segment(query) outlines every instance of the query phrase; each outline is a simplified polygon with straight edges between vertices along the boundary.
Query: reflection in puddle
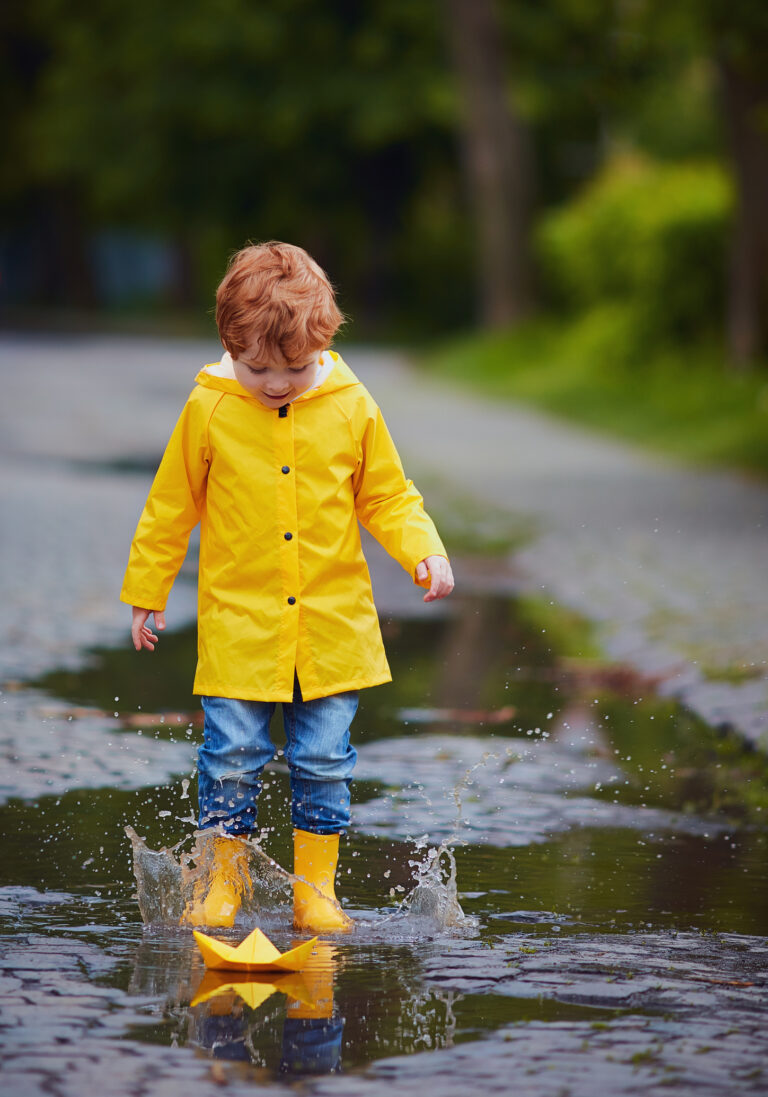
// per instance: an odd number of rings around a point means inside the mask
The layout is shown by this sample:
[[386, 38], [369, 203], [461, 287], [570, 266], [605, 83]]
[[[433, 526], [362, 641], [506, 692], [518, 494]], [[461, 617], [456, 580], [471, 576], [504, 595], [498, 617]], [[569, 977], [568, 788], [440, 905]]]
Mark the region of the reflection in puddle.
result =
[[284, 996], [285, 1016], [282, 1035], [280, 1069], [281, 1073], [302, 1074], [331, 1073], [341, 1066], [344, 1019], [334, 1014], [334, 980], [337, 963], [337, 948], [326, 942], [318, 942], [310, 960], [300, 973], [290, 973], [274, 978], [237, 976], [232, 981], [232, 974], [206, 971], [189, 1006], [194, 1030], [190, 1042], [209, 1049], [216, 1058], [240, 1058], [264, 1065], [252, 1023], [253, 1016], [275, 993]]
[[[375, 944], [339, 945], [321, 941], [307, 970], [275, 979], [257, 976], [232, 982], [232, 974], [206, 972], [199, 956], [183, 937], [146, 931], [131, 969], [128, 990], [137, 1001], [159, 996], [162, 1018], [151, 1027], [134, 1025], [128, 1033], [133, 1039], [205, 1049], [214, 1059], [246, 1061], [273, 1074], [314, 1074], [362, 1066], [382, 1056], [448, 1048], [512, 1022], [547, 1019], [604, 1021], [622, 1013], [621, 1007], [604, 1008], [489, 993], [482, 998], [470, 992], [425, 983], [424, 970], [481, 988], [481, 981], [472, 973], [473, 951], [462, 952], [460, 942], [436, 941], [421, 948]], [[509, 972], [503, 962], [495, 976]]]

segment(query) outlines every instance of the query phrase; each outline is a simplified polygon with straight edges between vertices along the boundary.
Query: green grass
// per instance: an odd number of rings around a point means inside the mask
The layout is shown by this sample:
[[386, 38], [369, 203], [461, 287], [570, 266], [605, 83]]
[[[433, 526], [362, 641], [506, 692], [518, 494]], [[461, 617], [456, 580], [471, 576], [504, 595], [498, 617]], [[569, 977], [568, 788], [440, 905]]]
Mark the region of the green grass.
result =
[[728, 368], [717, 347], [655, 348], [643, 352], [631, 311], [617, 306], [603, 306], [569, 323], [540, 318], [508, 332], [475, 334], [435, 347], [421, 359], [425, 368], [480, 393], [524, 402], [569, 420], [692, 462], [728, 466], [768, 476], [768, 364], [744, 374]]

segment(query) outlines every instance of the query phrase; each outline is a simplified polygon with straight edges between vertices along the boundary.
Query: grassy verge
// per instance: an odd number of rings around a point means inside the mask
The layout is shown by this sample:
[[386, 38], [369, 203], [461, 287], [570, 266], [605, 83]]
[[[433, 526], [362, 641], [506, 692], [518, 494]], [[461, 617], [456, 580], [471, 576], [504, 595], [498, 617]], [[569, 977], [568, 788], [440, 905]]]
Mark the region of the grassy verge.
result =
[[522, 401], [572, 421], [692, 462], [732, 466], [768, 477], [768, 368], [744, 374], [728, 370], [719, 351], [714, 347], [666, 348], [642, 352], [629, 315], [614, 308], [601, 308], [569, 324], [540, 318], [509, 332], [470, 335], [436, 347], [421, 359], [428, 370], [485, 394]]

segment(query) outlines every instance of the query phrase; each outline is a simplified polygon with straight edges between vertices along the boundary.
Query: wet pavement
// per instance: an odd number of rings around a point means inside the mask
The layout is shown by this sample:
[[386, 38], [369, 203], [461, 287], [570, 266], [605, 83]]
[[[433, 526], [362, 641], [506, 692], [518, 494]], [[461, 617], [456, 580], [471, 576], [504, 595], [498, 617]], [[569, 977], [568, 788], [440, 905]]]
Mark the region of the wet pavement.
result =
[[[300, 985], [212, 984], [188, 932], [175, 925], [140, 923], [126, 825], [157, 849], [191, 843], [199, 717], [190, 689], [194, 644], [192, 567], [180, 578], [169, 613], [172, 629], [152, 660], [135, 656], [126, 645], [127, 611], [115, 602], [131, 534], [155, 460], [199, 362], [216, 355], [199, 344], [117, 339], [4, 339], [0, 351], [6, 394], [2, 430], [0, 585], [8, 626], [0, 660], [0, 840], [0, 1084], [7, 1097], [95, 1092], [119, 1095], [302, 1093], [322, 1095], [481, 1091], [550, 1097], [664, 1093], [724, 1095], [768, 1093], [768, 831], [762, 821], [768, 798], [763, 762], [665, 695], [699, 696], [693, 707], [751, 734], [759, 728], [765, 635], [759, 579], [763, 488], [676, 472], [664, 487], [661, 465], [550, 425], [478, 404], [484, 430], [472, 436], [467, 398], [432, 392], [429, 405], [441, 425], [431, 440], [414, 426], [421, 381], [403, 399], [401, 366], [365, 355], [361, 359], [401, 446], [427, 473], [444, 462], [452, 429], [455, 483], [478, 500], [508, 482], [510, 513], [480, 515], [461, 496], [452, 519], [471, 538], [520, 538], [513, 553], [458, 561], [461, 597], [427, 608], [397, 567], [374, 549], [370, 563], [396, 682], [364, 694], [355, 728], [359, 756], [353, 829], [344, 851], [338, 889], [358, 925], [353, 935], [327, 943]], [[546, 628], [515, 596], [541, 584], [605, 622], [601, 641], [624, 661], [606, 665], [580, 622]], [[270, 771], [261, 806], [266, 847], [282, 866], [289, 863], [286, 774], [278, 759]], [[741, 638], [760, 670], [740, 683], [705, 679], [686, 646], [695, 633], [707, 648], [706, 663], [742, 669]], [[293, 942], [286, 896], [263, 892], [258, 919], [282, 949]], [[655, 492], [681, 532], [656, 542], [645, 527]], [[738, 571], [714, 592], [714, 524]], [[743, 636], [726, 626], [726, 615], [743, 615]], [[450, 506], [450, 492], [433, 482], [438, 507]], [[718, 483], [728, 506], [713, 510]], [[581, 534], [564, 536], [579, 513]]]
[[[486, 942], [439, 937], [439, 946], [426, 938], [406, 956], [402, 947], [376, 950], [361, 943], [346, 946], [347, 971], [334, 971], [335, 1012], [323, 1029], [336, 1071], [329, 1077], [317, 1058], [317, 1043], [304, 1042], [279, 992], [252, 1010], [234, 993], [201, 1005], [188, 1004], [202, 975], [200, 962], [176, 940], [149, 937], [139, 944], [115, 935], [99, 945], [72, 935], [28, 933], [0, 942], [0, 1002], [2, 1006], [3, 1092], [9, 1095], [81, 1093], [86, 1086], [111, 1094], [212, 1093], [225, 1084], [229, 1093], [296, 1092], [323, 1094], [367, 1094], [436, 1092], [454, 1095], [478, 1088], [495, 1093], [519, 1092], [532, 1095], [653, 1094], [669, 1091], [718, 1095], [766, 1093], [765, 995], [768, 984], [768, 942], [747, 935], [680, 932], [555, 936], [527, 934], [522, 924], [516, 937]], [[64, 905], [70, 896], [36, 897], [38, 906]], [[18, 896], [17, 908], [37, 904], [30, 888]], [[393, 965], [403, 972], [399, 986], [390, 978]], [[377, 987], [367, 986], [373, 971]]]

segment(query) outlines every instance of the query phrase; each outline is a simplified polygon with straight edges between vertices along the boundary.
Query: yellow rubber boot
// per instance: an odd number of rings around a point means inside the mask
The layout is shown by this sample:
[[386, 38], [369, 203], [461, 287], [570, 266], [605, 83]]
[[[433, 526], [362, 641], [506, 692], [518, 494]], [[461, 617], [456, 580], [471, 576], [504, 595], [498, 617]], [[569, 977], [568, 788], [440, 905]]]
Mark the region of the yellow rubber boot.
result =
[[294, 875], [300, 878], [294, 882], [294, 928], [320, 933], [342, 932], [351, 929], [353, 922], [343, 911], [336, 900], [334, 885], [334, 878], [338, 861], [339, 834], [322, 835], [296, 829], [294, 833]]
[[248, 871], [248, 855], [246, 846], [241, 839], [217, 836], [213, 840], [210, 873], [197, 881], [193, 898], [180, 918], [181, 924], [200, 925], [217, 928], [231, 927], [240, 908], [244, 892], [250, 890], [250, 879]]

